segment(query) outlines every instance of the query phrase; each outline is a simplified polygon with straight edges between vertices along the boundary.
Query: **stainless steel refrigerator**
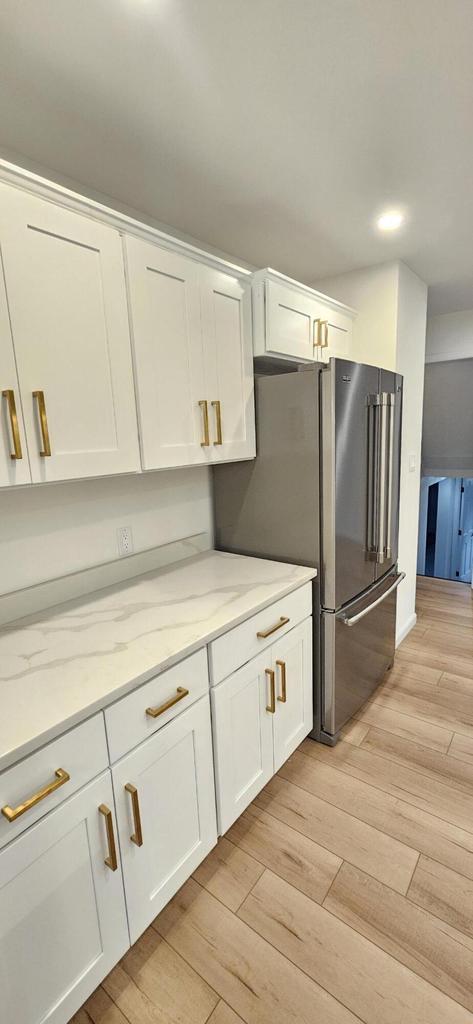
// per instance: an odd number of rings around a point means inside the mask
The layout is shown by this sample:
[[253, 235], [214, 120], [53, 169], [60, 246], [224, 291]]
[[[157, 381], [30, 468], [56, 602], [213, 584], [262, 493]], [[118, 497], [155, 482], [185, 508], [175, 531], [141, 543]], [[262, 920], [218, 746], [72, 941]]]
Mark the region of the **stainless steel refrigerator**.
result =
[[327, 366], [264, 363], [265, 372], [256, 375], [257, 458], [253, 461], [216, 466], [213, 471], [216, 544], [221, 549], [314, 566], [320, 571], [314, 585], [314, 738], [333, 744], [343, 724], [363, 705], [392, 663], [395, 641], [396, 590], [404, 575], [397, 569], [402, 398], [402, 378], [391, 371], [333, 358]]

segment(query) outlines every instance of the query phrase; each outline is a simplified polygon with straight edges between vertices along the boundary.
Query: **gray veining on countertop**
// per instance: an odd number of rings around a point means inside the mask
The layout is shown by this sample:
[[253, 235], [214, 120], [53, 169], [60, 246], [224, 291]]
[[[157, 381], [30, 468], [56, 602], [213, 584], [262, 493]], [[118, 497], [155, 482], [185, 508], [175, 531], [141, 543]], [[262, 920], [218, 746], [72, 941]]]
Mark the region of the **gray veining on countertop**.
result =
[[313, 578], [317, 570], [267, 560], [210, 551], [56, 607], [0, 630], [0, 770], [116, 699], [253, 614]]

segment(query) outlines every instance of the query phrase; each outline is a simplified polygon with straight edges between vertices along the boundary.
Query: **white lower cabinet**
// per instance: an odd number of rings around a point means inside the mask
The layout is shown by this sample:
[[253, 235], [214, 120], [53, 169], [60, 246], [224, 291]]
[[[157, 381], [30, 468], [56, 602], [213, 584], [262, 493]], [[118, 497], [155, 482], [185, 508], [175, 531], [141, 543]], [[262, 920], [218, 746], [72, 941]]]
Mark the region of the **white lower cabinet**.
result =
[[[0, 969], [1, 1019], [8, 1024], [65, 1024], [123, 954], [129, 945], [122, 879], [118, 863], [115, 871], [109, 831], [115, 833], [111, 777], [109, 771], [85, 787], [8, 845], [0, 854]], [[107, 821], [105, 808], [112, 814]]]
[[225, 832], [311, 730], [313, 721], [312, 638], [312, 619], [310, 616], [260, 654], [211, 690], [215, 754], [217, 799], [219, 834]]
[[131, 943], [136, 940], [217, 842], [213, 762], [209, 699], [206, 695], [115, 765], [112, 769]]

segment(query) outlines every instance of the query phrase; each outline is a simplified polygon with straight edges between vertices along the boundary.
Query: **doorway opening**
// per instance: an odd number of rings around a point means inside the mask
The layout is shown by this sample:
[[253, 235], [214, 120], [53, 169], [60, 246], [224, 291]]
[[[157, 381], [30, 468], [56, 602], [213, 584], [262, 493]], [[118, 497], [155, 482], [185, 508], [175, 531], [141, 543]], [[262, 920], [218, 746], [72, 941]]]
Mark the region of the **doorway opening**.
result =
[[473, 478], [455, 477], [422, 477], [421, 484], [419, 530], [418, 564], [417, 568], [418, 574], [452, 580], [471, 584], [473, 563]]

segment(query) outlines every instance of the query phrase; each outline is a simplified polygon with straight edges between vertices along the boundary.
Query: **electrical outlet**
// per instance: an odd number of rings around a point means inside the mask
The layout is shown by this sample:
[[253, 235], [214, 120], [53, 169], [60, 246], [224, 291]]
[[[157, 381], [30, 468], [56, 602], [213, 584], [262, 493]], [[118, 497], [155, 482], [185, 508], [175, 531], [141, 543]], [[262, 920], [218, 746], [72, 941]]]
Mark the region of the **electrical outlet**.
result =
[[132, 528], [129, 526], [124, 526], [117, 529], [117, 534], [118, 550], [120, 557], [124, 557], [133, 554], [133, 543]]

